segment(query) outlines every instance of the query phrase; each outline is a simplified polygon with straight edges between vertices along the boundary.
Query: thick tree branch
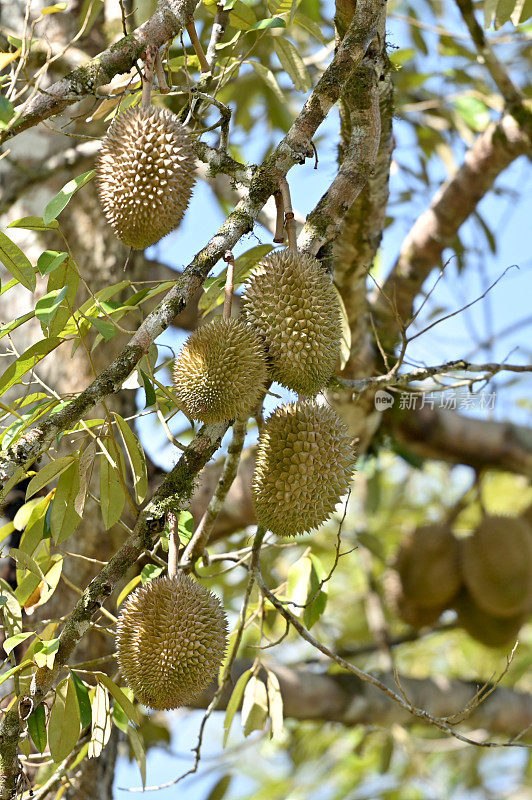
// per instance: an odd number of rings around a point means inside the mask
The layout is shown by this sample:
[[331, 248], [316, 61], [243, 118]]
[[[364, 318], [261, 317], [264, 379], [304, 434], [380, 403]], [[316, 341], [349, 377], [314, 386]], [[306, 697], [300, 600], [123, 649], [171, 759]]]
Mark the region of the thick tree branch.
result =
[[379, 148], [381, 128], [378, 85], [376, 69], [367, 56], [350, 80], [350, 84], [356, 87], [357, 94], [356, 101], [359, 117], [359, 125], [352, 125], [350, 140], [336, 176], [332, 183], [308, 217], [298, 239], [298, 245], [300, 249], [315, 255], [323, 245], [333, 240], [340, 230], [346, 215], [372, 174]]
[[[59, 672], [68, 662], [77, 644], [90, 628], [91, 622], [118, 582], [143, 552], [151, 547], [154, 535], [159, 535], [164, 526], [165, 512], [169, 509], [176, 513], [190, 502], [196, 476], [217, 449], [227, 428], [225, 424], [203, 426], [192, 443], [188, 446], [175, 466], [166, 477], [150, 501], [139, 515], [133, 532], [108, 563], [86, 588], [66, 622], [59, 638], [59, 646], [52, 669], [38, 668], [33, 677], [31, 687], [31, 699], [35, 707], [41, 703], [47, 693], [53, 686]], [[11, 800], [15, 793], [20, 768], [16, 748], [20, 730], [18, 706], [16, 702], [10, 711], [6, 713], [0, 725], [0, 755], [2, 772], [0, 776], [0, 800]]]
[[399, 334], [397, 315], [406, 326], [412, 315], [413, 304], [431, 270], [439, 263], [444, 248], [451, 246], [460, 227], [486, 193], [491, 189], [496, 179], [518, 156], [532, 152], [531, 142], [512, 116], [506, 114], [496, 123], [491, 124], [476, 140], [466, 155], [464, 162], [454, 175], [444, 183], [432, 201], [429, 208], [419, 217], [404, 241], [398, 259], [375, 302], [375, 310], [379, 317], [379, 334], [382, 344], [391, 349]]
[[255, 170], [247, 193], [211, 240], [195, 257], [157, 308], [149, 314], [122, 352], [81, 395], [52, 417], [47, 419], [37, 428], [32, 428], [11, 447], [0, 455], [0, 503], [7, 493], [23, 476], [26, 470], [52, 442], [57, 433], [70, 427], [104, 398], [119, 391], [123, 382], [155, 340], [169, 325], [201, 286], [208, 273], [227, 249], [231, 250], [241, 237], [252, 229], [255, 220], [266, 201], [278, 187], [279, 181], [295, 163], [302, 163], [312, 152], [310, 143], [315, 133], [338, 98], [343, 86], [362, 59], [375, 34], [376, 26], [384, 0], [361, 0], [349, 29], [333, 60], [320, 79], [300, 113], [283, 139], [264, 163]]
[[[267, 664], [268, 668], [277, 675], [282, 693], [284, 716], [295, 719], [337, 722], [347, 726], [362, 724], [384, 726], [387, 730], [394, 724], [402, 726], [421, 722], [395, 703], [379, 690], [351, 675], [318, 672], [303, 668]], [[481, 703], [472, 712], [465, 721], [466, 728], [484, 731], [509, 739], [518, 735], [532, 724], [532, 695], [499, 686]], [[431, 679], [413, 679], [401, 676], [400, 682], [410, 700], [416, 707], [426, 709], [435, 717], [440, 718], [457, 714], [468, 706], [478, 690], [478, 683], [454, 680], [442, 684]], [[250, 664], [237, 663], [232, 673], [233, 681], [222, 697], [218, 708], [225, 708], [236, 679]], [[211, 690], [197, 701], [197, 707], [205, 708], [215, 690]], [[392, 689], [397, 689], [393, 674], [384, 674], [381, 680]], [[482, 732], [479, 738], [486, 738]]]
[[477, 470], [493, 468], [532, 476], [532, 429], [506, 422], [500, 422], [463, 416], [447, 409], [432, 409], [427, 406], [421, 409], [394, 413], [384, 416], [383, 424], [407, 449], [422, 457], [469, 465]]

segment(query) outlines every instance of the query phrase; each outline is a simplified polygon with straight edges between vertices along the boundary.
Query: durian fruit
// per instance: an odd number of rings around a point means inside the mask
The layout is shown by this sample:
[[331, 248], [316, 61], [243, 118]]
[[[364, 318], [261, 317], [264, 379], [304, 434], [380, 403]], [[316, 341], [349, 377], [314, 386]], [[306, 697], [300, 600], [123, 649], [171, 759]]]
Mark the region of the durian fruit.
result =
[[395, 568], [399, 575], [405, 603], [411, 603], [420, 608], [441, 609], [447, 607], [460, 588], [462, 580], [460, 572], [458, 543], [449, 527], [442, 524], [432, 524], [420, 527], [413, 531], [402, 541], [396, 557]]
[[518, 615], [530, 607], [532, 599], [532, 537], [529, 525], [520, 518], [515, 518], [500, 516], [486, 516], [471, 536], [461, 541], [461, 565], [464, 582], [477, 606], [488, 614], [498, 617], [512, 617]]
[[313, 395], [322, 390], [333, 373], [339, 360], [342, 333], [340, 307], [337, 295], [329, 277], [316, 259], [309, 255], [285, 250], [270, 253], [260, 262], [250, 277], [243, 298], [243, 308], [248, 320], [257, 328], [264, 340], [267, 348], [272, 379], [302, 395]]
[[174, 365], [174, 382], [178, 403], [188, 416], [207, 423], [215, 423], [233, 419], [237, 416], [249, 412], [262, 396], [267, 378], [266, 360], [262, 344], [252, 328], [239, 320], [218, 318], [198, 328], [190, 335]]
[[318, 527], [329, 518], [338, 502], [348, 489], [353, 475], [356, 455], [347, 429], [336, 413], [328, 405], [318, 405], [313, 401], [304, 401], [276, 409], [266, 422], [258, 443], [255, 470], [252, 483], [253, 500], [258, 524], [281, 536], [291, 536], [304, 533]]
[[194, 183], [195, 158], [190, 139], [176, 116], [166, 109], [149, 106], [129, 109], [114, 118], [103, 141], [96, 167], [97, 188], [104, 214], [118, 237], [123, 243], [136, 249], [144, 249], [160, 240], [180, 223], [189, 201]]
[[385, 598], [387, 603], [406, 624], [418, 629], [432, 625], [437, 622], [446, 607], [422, 607], [404, 596], [400, 578], [396, 571], [392, 570], [386, 572], [384, 579]]
[[216, 676], [225, 653], [227, 636], [227, 620], [220, 600], [200, 584], [179, 572], [175, 576], [158, 578], [147, 583], [131, 594], [122, 607], [117, 626], [116, 640], [120, 672], [140, 702], [153, 709], [172, 709], [188, 704], [200, 695]]
[[494, 616], [481, 609], [467, 590], [463, 589], [455, 600], [453, 606], [457, 613], [458, 625], [464, 629], [472, 638], [488, 647], [500, 647], [513, 644], [526, 618], [525, 614], [509, 616], [503, 618]]

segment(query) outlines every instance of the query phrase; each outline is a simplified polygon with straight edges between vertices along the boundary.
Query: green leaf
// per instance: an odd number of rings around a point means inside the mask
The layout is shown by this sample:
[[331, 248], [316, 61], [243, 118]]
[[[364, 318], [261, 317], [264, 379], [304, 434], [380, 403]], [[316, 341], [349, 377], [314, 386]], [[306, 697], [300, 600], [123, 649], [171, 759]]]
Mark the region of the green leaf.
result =
[[248, 669], [241, 675], [237, 681], [227, 705], [224, 721], [224, 732], [223, 747], [225, 748], [234, 716], [239, 707], [246, 686], [252, 675], [252, 670]]
[[230, 4], [231, 8], [229, 17], [230, 25], [238, 30], [249, 30], [257, 21], [257, 17], [251, 8], [240, 0], [235, 0], [234, 3]]
[[457, 111], [462, 118], [471, 129], [477, 132], [483, 131], [490, 122], [490, 114], [487, 105], [477, 97], [465, 95], [456, 99], [454, 104]]
[[250, 63], [254, 70], [264, 82], [268, 88], [272, 91], [281, 104], [285, 104], [285, 98], [273, 73], [273, 72], [262, 64], [256, 61], [251, 61]]
[[0, 543], [9, 536], [12, 534], [15, 529], [14, 523], [11, 521], [0, 527]]
[[42, 276], [46, 275], [50, 273], [64, 262], [68, 255], [66, 252], [47, 250], [40, 255], [37, 261], [37, 266]]
[[143, 384], [146, 400], [145, 408], [148, 408], [156, 403], [156, 396], [151, 381], [143, 370], [139, 368], [139, 370]]
[[249, 31], [256, 30], [261, 30], [271, 28], [286, 28], [286, 22], [282, 18], [278, 17], [273, 17], [269, 18], [263, 19], [252, 25]]
[[48, 728], [48, 742], [52, 758], [56, 762], [61, 762], [71, 753], [77, 743], [81, 729], [79, 708], [74, 684], [71, 678], [66, 678], [57, 686], [54, 704], [51, 711]]
[[12, 102], [5, 97], [0, 95], [0, 127], [4, 128], [8, 125], [11, 120], [15, 115], [15, 108]]
[[140, 575], [137, 575], [131, 580], [127, 583], [118, 596], [116, 604], [118, 609], [122, 603], [133, 589], [135, 589], [141, 581]]
[[268, 7], [273, 16], [290, 12], [293, 4], [293, 0], [268, 0]]
[[56, 230], [60, 227], [57, 221], [53, 220], [46, 224], [41, 217], [30, 216], [26, 216], [10, 223], [7, 227], [20, 228], [28, 230], [40, 231], [45, 230]]
[[42, 754], [46, 748], [47, 743], [46, 714], [44, 706], [41, 704], [35, 708], [27, 720], [28, 730], [32, 740], [37, 750]]
[[77, 458], [73, 456], [63, 456], [47, 464], [39, 470], [39, 472], [32, 478], [27, 487], [26, 494], [26, 501], [39, 491], [64, 472]]
[[25, 660], [25, 661], [4, 673], [0, 674], [0, 685], [12, 677], [13, 675], [30, 666], [32, 666], [32, 662], [29, 660]]
[[0, 260], [13, 276], [25, 287], [33, 292], [36, 285], [36, 278], [35, 271], [30, 261], [15, 243], [11, 241], [7, 235], [0, 231]]
[[102, 336], [105, 341], [108, 341], [114, 337], [117, 333], [117, 329], [115, 325], [107, 319], [103, 319], [92, 317], [89, 318], [90, 323], [98, 332]]
[[3, 644], [3, 648], [8, 656], [20, 643], [21, 643], [34, 634], [34, 633], [30, 631], [28, 632], [21, 632], [13, 636], [9, 637], [5, 640]]
[[10, 557], [14, 559], [17, 563], [40, 579], [41, 580], [46, 583], [45, 577], [43, 571], [33, 558], [23, 551], [17, 548], [10, 548], [9, 553]]
[[113, 412], [123, 440], [133, 478], [136, 501], [140, 505], [146, 497], [148, 486], [147, 470], [146, 461], [143, 449], [138, 439], [131, 429], [126, 421], [117, 413]]
[[306, 557], [311, 561], [311, 568], [309, 578], [309, 582], [303, 617], [304, 623], [308, 630], [315, 624], [323, 613], [327, 603], [327, 594], [325, 586], [320, 588], [320, 583], [324, 576], [324, 571], [320, 561], [314, 554], [310, 554]]
[[185, 544], [189, 542], [193, 534], [194, 522], [193, 516], [190, 511], [184, 510], [179, 514], [178, 529], [178, 533], [180, 541]]
[[6, 601], [2, 603], [1, 610], [4, 621], [4, 627], [8, 636], [12, 636], [22, 631], [22, 613], [20, 605], [15, 594], [12, 589], [6, 581], [0, 578], [0, 591]]
[[50, 526], [52, 537], [57, 545], [61, 544], [75, 532], [81, 520], [75, 509], [74, 503], [79, 490], [79, 475], [77, 458], [61, 474], [52, 503], [50, 518]]
[[43, 503], [43, 498], [36, 498], [32, 500], [25, 502], [17, 511], [13, 520], [13, 522], [15, 529], [21, 531], [32, 521], [34, 521], [33, 516], [34, 509], [38, 506]]
[[291, 78], [297, 91], [307, 92], [311, 87], [310, 77], [304, 63], [295, 46], [288, 39], [281, 37], [275, 37], [273, 43], [275, 52], [283, 68]]
[[31, 319], [35, 316], [34, 311], [31, 311], [1, 326], [0, 327], [0, 339], [9, 334], [16, 329]]
[[138, 709], [133, 704], [121, 688], [116, 685], [109, 676], [101, 672], [94, 672], [93, 674], [96, 679], [107, 688], [109, 692], [125, 713], [130, 721], [137, 725], [140, 725], [140, 717]]
[[41, 14], [44, 15], [52, 14], [64, 11], [67, 8], [68, 4], [67, 2], [60, 2], [53, 5], [45, 7], [41, 10]]
[[341, 295], [335, 285], [334, 287], [340, 308], [341, 320], [341, 338], [340, 361], [340, 370], [343, 370], [349, 359], [351, 350], [351, 330], [345, 306]]
[[[234, 277], [234, 284], [236, 288], [246, 280], [250, 272], [257, 263], [273, 249], [272, 245], [267, 244], [253, 247], [242, 254], [235, 260]], [[206, 288], [198, 303], [198, 308], [206, 315], [212, 311], [224, 301], [224, 291], [227, 272], [226, 267], [217, 277], [213, 278]]]
[[47, 330], [56, 314], [67, 292], [66, 286], [59, 290], [54, 290], [48, 293], [38, 300], [35, 307], [35, 316], [39, 319], [44, 335], [46, 335]]
[[139, 734], [135, 729], [128, 727], [127, 734], [136, 760], [138, 764], [141, 775], [142, 786], [145, 787], [146, 781], [146, 759], [145, 750]]
[[279, 682], [277, 676], [271, 670], [267, 669], [267, 688], [269, 712], [271, 723], [271, 737], [276, 738], [282, 737], [284, 733], [283, 714], [283, 702]]
[[110, 710], [110, 705], [108, 692], [102, 684], [98, 683], [95, 690], [92, 703], [91, 739], [89, 745], [88, 758], [98, 757], [109, 739], [112, 725]]
[[151, 563], [145, 565], [142, 570], [140, 577], [143, 585], [157, 577], [163, 572], [163, 567]]
[[87, 687], [75, 672], [71, 670], [70, 673], [75, 689], [80, 715], [81, 729], [85, 728], [91, 725], [92, 719], [92, 715], [90, 699]]
[[246, 737], [253, 731], [263, 729], [268, 715], [268, 707], [267, 692], [265, 684], [256, 676], [252, 674], [245, 688], [242, 706], [241, 719], [244, 735]]
[[40, 341], [30, 347], [14, 362], [8, 367], [0, 378], [0, 397], [14, 385], [19, 382], [21, 377], [36, 366], [43, 358], [62, 343], [62, 340], [56, 337], [51, 337]]
[[490, 26], [493, 20], [499, 0], [484, 0], [484, 22], [486, 29]]
[[497, 7], [495, 18], [495, 29], [502, 27], [505, 23], [509, 21], [515, 8], [516, 0], [499, 0]]
[[[61, 335], [61, 339], [65, 336], [64, 328], [71, 316], [71, 310], [74, 306], [80, 279], [76, 268], [71, 259], [67, 258], [50, 274], [47, 288], [49, 292], [57, 289], [61, 289], [66, 286], [67, 290], [65, 297], [65, 301], [56, 314], [53, 323], [50, 327], [50, 335]], [[72, 333], [78, 335], [78, 331], [76, 327]]]
[[33, 651], [33, 659], [38, 667], [52, 669], [54, 664], [56, 654], [59, 648], [59, 638], [53, 638], [45, 641], [40, 641], [35, 644]]
[[231, 774], [226, 774], [219, 779], [215, 784], [209, 793], [205, 800], [223, 800], [226, 794], [231, 782]]
[[[120, 471], [124, 476], [123, 456], [112, 437], [107, 437], [101, 441], [107, 452], [100, 453], [100, 500], [102, 517], [107, 530], [119, 520], [125, 503], [125, 494], [119, 477]], [[109, 462], [109, 457], [113, 463]]]
[[312, 564], [309, 558], [303, 556], [290, 566], [287, 576], [287, 582], [286, 599], [290, 601], [294, 604], [291, 608], [293, 614], [297, 616], [301, 616], [303, 612], [302, 606], [304, 605], [307, 599]]
[[295, 23], [308, 32], [323, 45], [327, 46], [328, 42], [326, 38], [324, 37], [318, 24], [304, 13], [298, 10], [295, 14], [294, 19]]
[[66, 206], [76, 192], [94, 178], [95, 170], [90, 170], [71, 180], [60, 190], [60, 192], [51, 199], [46, 206], [43, 215], [43, 222], [46, 225], [53, 221]]
[[0, 296], [2, 295], [19, 284], [19, 282], [17, 279], [13, 278], [6, 284], [1, 288], [0, 292]]
[[122, 732], [127, 734], [128, 728], [130, 727], [128, 718], [119, 704], [115, 702], [113, 705], [113, 722]]

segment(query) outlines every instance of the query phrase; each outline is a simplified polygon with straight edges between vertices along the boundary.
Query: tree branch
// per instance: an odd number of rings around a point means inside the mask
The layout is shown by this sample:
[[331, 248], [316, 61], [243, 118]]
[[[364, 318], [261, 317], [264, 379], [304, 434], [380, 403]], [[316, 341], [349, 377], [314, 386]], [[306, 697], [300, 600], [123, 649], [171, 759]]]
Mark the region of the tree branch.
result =
[[[295, 719], [337, 722], [347, 726], [362, 725], [378, 725], [388, 729], [395, 724], [401, 726], [419, 724], [419, 720], [403, 709], [377, 689], [352, 675], [323, 673], [304, 668], [268, 664], [268, 668], [277, 675], [282, 693], [284, 716]], [[502, 736], [506, 739], [516, 737], [532, 724], [532, 698], [530, 694], [498, 686], [486, 699], [474, 709], [466, 721], [468, 728], [478, 729]], [[442, 718], [456, 714], [469, 705], [478, 688], [478, 683], [454, 680], [440, 684], [431, 679], [413, 679], [401, 676], [400, 682], [415, 707], [427, 709], [435, 717]], [[233, 681], [222, 697], [218, 708], [225, 708], [236, 680], [249, 664], [237, 662], [232, 674]], [[205, 708], [214, 693], [212, 689], [197, 701], [196, 707]], [[382, 676], [383, 682], [391, 688], [396, 688], [393, 674], [387, 673]]]
[[409, 450], [421, 457], [469, 465], [477, 470], [493, 468], [505, 470], [525, 475], [532, 476], [532, 429], [506, 422], [500, 422], [465, 416], [446, 409], [432, 409], [427, 406], [414, 412], [401, 412], [384, 416], [384, 426]]
[[[491, 124], [476, 140], [466, 155], [464, 162], [454, 175], [442, 185], [428, 208], [417, 220], [404, 241], [397, 261], [375, 300], [374, 308], [379, 318], [379, 335], [384, 345], [391, 349], [399, 333], [397, 314], [405, 326], [412, 315], [413, 304], [431, 270], [439, 263], [444, 248], [451, 245], [460, 227], [483, 197], [492, 187], [497, 177], [520, 155], [532, 153], [531, 142], [512, 116], [506, 114], [496, 123]], [[395, 308], [390, 308], [389, 300]]]

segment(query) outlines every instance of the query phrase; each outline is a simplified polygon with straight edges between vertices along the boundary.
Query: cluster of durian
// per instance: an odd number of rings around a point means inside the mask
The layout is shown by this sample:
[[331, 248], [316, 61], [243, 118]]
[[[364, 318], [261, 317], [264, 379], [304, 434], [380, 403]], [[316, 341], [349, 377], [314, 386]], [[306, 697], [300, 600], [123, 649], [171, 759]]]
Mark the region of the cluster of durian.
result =
[[[330, 406], [317, 404], [312, 396], [322, 389], [333, 372], [339, 357], [341, 334], [340, 307], [333, 287], [315, 258], [283, 250], [264, 259], [251, 276], [244, 295], [243, 319], [217, 318], [192, 332], [174, 365], [174, 384], [179, 405], [190, 417], [210, 424], [249, 414], [264, 395], [268, 381], [275, 380], [305, 396], [297, 402], [276, 409], [265, 423], [259, 441], [252, 489], [258, 524], [281, 536], [294, 536], [318, 527], [331, 516], [339, 500], [348, 491], [357, 458], [347, 429]], [[117, 649], [121, 673], [140, 701], [155, 709], [170, 709], [192, 702], [216, 676], [226, 648], [226, 619], [220, 602], [198, 583], [180, 574], [154, 580], [136, 591], [123, 606], [117, 628]]]
[[190, 417], [208, 423], [228, 421], [242, 414], [249, 414], [264, 394], [267, 382], [274, 380], [303, 396], [298, 402], [277, 409], [267, 421], [259, 440], [256, 466], [252, 488], [257, 519], [260, 525], [282, 536], [301, 534], [318, 527], [331, 515], [339, 499], [347, 492], [353, 474], [356, 457], [346, 428], [332, 409], [317, 404], [313, 398], [326, 384], [339, 361], [341, 336], [341, 312], [335, 289], [319, 262], [311, 256], [283, 249], [264, 258], [250, 276], [243, 295], [243, 317], [239, 320], [218, 318], [197, 329], [186, 342], [174, 366], [174, 386], [179, 407]]
[[447, 525], [428, 525], [417, 529], [408, 535], [399, 548], [394, 565], [399, 580], [393, 586], [393, 600], [399, 616], [413, 627], [420, 628], [435, 623], [445, 609], [455, 609], [458, 624], [476, 640], [489, 647], [500, 647], [513, 642], [532, 609], [532, 508], [521, 517], [486, 516], [471, 536], [458, 540]]
[[150, 106], [127, 109], [113, 120], [104, 139], [96, 165], [96, 179], [99, 198], [105, 215], [119, 239], [125, 244], [135, 249], [144, 249], [154, 244], [178, 226], [188, 205], [195, 180], [195, 159], [192, 144], [186, 130], [175, 115], [167, 109]]

